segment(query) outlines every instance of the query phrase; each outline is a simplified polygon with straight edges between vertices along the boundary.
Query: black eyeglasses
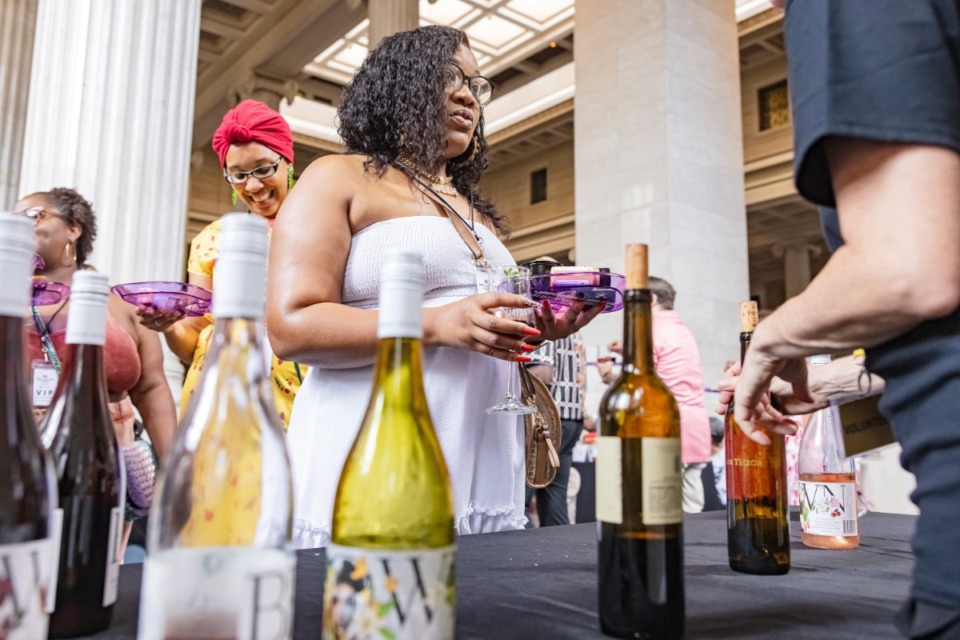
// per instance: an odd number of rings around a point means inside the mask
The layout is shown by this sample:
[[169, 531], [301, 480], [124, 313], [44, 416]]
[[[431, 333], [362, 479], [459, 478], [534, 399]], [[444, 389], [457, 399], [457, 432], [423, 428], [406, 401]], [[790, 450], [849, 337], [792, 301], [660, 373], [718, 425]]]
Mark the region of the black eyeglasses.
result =
[[59, 212], [48, 209], [41, 206], [35, 206], [19, 211], [13, 211], [14, 215], [27, 218], [31, 220], [36, 224], [47, 216], [54, 216], [64, 218], [65, 216]]
[[449, 62], [444, 65], [443, 73], [444, 89], [447, 93], [452, 94], [456, 92], [466, 83], [471, 93], [481, 106], [486, 105], [492, 98], [494, 87], [493, 83], [483, 75], [469, 76], [456, 64], [452, 62]]
[[257, 167], [249, 171], [230, 172], [224, 171], [224, 177], [227, 182], [231, 184], [243, 184], [251, 175], [259, 180], [264, 180], [276, 174], [283, 157], [279, 156], [273, 163]]

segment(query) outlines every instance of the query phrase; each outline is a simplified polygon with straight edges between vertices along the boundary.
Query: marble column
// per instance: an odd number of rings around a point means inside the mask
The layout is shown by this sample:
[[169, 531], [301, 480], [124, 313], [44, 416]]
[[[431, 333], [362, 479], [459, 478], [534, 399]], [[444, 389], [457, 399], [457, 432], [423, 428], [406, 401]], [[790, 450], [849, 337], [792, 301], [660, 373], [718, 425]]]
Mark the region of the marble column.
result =
[[401, 31], [413, 29], [419, 26], [419, 0], [368, 0], [368, 14], [369, 18], [368, 39], [372, 50], [382, 38]]
[[773, 256], [783, 259], [784, 269], [785, 297], [787, 299], [794, 297], [806, 289], [812, 278], [811, 258], [820, 254], [822, 248], [802, 241], [779, 243], [772, 247]]
[[[714, 388], [726, 359], [738, 357], [739, 302], [748, 298], [748, 263], [744, 192], [738, 35], [733, 3], [710, 0], [592, 0], [589, 11], [578, 11], [575, 44], [576, 80], [575, 147], [577, 264], [623, 270], [623, 244], [640, 241], [650, 245], [650, 273], [671, 281], [677, 291], [676, 308], [695, 335], [701, 351], [705, 386]], [[603, 344], [622, 335], [622, 313], [602, 316], [584, 331], [588, 344]]]
[[[63, 186], [75, 188], [95, 205], [98, 229], [91, 263], [116, 283], [143, 280], [178, 280], [182, 278], [201, 0], [40, 0], [37, 13], [36, 46], [31, 75], [30, 94], [19, 189], [23, 193]], [[175, 381], [182, 377], [182, 366], [167, 354], [168, 377]]]
[[27, 111], [31, 64], [33, 53], [37, 0], [0, 0], [0, 210], [8, 210], [20, 196], [19, 181], [24, 129]]

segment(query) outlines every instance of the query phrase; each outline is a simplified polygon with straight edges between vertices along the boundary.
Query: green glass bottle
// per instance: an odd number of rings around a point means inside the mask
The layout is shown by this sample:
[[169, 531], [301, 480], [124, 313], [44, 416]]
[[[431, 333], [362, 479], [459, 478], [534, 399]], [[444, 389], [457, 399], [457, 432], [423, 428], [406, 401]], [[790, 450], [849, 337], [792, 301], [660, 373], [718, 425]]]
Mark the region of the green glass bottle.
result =
[[454, 578], [455, 546], [451, 484], [446, 464], [430, 418], [422, 377], [422, 330], [423, 268], [421, 255], [411, 252], [396, 252], [387, 257], [381, 281], [378, 332], [381, 342], [372, 393], [363, 422], [342, 470], [334, 505], [324, 605], [324, 639], [346, 638], [361, 629], [374, 630], [373, 635], [394, 639], [427, 640], [453, 638], [455, 589]]
[[599, 522], [599, 616], [603, 632], [616, 637], [654, 640], [682, 638], [684, 631], [685, 606], [683, 566], [682, 477], [679, 411], [676, 401], [654, 369], [652, 336], [651, 293], [648, 287], [647, 245], [637, 244], [626, 246], [626, 290], [624, 294], [624, 364], [619, 378], [611, 385], [600, 404], [597, 467], [597, 518]]

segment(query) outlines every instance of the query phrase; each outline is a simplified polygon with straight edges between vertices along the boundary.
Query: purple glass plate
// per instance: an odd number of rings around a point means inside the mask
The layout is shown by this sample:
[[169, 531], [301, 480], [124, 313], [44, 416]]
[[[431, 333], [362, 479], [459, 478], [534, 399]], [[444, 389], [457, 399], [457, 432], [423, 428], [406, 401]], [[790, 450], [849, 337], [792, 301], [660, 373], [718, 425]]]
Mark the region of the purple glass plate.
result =
[[34, 277], [32, 284], [32, 298], [31, 303], [35, 306], [46, 306], [56, 304], [68, 298], [70, 292], [70, 288], [63, 284], [49, 281], [41, 277]]
[[186, 316], [202, 316], [210, 310], [212, 296], [211, 292], [201, 287], [182, 282], [162, 281], [148, 281], [115, 285], [111, 290], [125, 301], [139, 307], [151, 307], [162, 312], [179, 312]]
[[579, 272], [575, 273], [531, 275], [531, 294], [535, 301], [548, 300], [554, 313], [563, 313], [576, 302], [583, 302], [586, 309], [602, 301], [606, 301], [606, 306], [601, 313], [609, 313], [621, 310], [623, 306], [623, 293], [625, 278], [622, 274], [590, 272]]

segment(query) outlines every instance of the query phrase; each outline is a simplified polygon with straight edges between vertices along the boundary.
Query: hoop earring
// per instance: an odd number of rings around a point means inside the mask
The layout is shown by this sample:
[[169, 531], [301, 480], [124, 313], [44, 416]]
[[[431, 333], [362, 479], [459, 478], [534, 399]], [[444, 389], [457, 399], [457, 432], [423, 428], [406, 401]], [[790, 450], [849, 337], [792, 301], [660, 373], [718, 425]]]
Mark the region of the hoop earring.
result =
[[63, 261], [63, 266], [74, 266], [76, 263], [76, 254], [74, 250], [74, 246], [72, 242], [68, 241], [65, 245], [62, 254]]
[[294, 168], [292, 164], [288, 168], [287, 185], [289, 190], [293, 187], [295, 182], [294, 177]]
[[237, 192], [235, 190], [231, 190], [231, 201], [232, 205], [236, 205], [237, 204], [238, 196]]
[[470, 152], [469, 156], [465, 160], [459, 161], [452, 160], [448, 163], [455, 167], [463, 167], [472, 163], [475, 159], [479, 150], [479, 138], [475, 131], [471, 144], [468, 148]]

